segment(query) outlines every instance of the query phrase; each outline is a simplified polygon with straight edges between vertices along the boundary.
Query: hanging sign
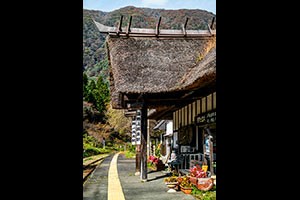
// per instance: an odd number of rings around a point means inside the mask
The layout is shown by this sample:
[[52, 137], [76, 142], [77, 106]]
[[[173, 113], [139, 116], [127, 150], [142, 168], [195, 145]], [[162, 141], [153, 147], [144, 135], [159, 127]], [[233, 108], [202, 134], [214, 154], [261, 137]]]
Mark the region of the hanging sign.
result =
[[136, 144], [139, 145], [141, 144], [141, 110], [137, 110], [136, 123]]
[[134, 116], [132, 119], [132, 135], [131, 139], [132, 145], [136, 145], [136, 119]]

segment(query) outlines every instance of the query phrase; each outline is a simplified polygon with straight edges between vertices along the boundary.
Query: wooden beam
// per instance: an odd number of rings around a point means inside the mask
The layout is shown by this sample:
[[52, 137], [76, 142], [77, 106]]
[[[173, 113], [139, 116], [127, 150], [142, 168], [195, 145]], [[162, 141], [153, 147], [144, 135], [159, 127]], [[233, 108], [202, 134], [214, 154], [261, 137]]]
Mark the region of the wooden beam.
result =
[[130, 111], [125, 111], [124, 115], [127, 117], [132, 117], [136, 116], [136, 111], [134, 110]]
[[127, 103], [127, 108], [130, 109], [141, 109], [143, 105], [141, 102], [134, 102], [132, 103]]

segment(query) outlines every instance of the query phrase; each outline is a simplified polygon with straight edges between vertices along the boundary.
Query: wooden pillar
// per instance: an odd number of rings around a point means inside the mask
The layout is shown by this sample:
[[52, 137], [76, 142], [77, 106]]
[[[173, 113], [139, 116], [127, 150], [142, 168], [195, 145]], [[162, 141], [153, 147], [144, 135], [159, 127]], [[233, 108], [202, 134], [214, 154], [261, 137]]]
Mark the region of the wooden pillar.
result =
[[148, 118], [147, 120], [147, 158], [149, 158], [151, 149], [150, 132], [150, 128], [149, 125], [150, 123]]
[[209, 155], [210, 163], [210, 169], [211, 175], [214, 175], [213, 164], [213, 138], [214, 137], [210, 136], [210, 145], [209, 143], [210, 147], [210, 151]]
[[141, 165], [141, 150], [140, 145], [136, 145], [136, 171], [135, 175], [140, 175]]
[[147, 137], [147, 108], [144, 104], [141, 110], [141, 179], [144, 181], [148, 180], [147, 179]]

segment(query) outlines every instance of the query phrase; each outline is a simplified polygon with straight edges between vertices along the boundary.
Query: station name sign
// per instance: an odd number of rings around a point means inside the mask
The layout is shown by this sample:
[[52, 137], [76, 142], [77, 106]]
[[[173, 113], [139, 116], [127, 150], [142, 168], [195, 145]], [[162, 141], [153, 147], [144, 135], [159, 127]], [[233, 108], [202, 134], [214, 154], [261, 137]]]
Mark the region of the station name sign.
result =
[[132, 120], [132, 138], [131, 136], [132, 145], [140, 145], [141, 143], [141, 112], [142, 111], [138, 110], [136, 112], [136, 117], [133, 117]]

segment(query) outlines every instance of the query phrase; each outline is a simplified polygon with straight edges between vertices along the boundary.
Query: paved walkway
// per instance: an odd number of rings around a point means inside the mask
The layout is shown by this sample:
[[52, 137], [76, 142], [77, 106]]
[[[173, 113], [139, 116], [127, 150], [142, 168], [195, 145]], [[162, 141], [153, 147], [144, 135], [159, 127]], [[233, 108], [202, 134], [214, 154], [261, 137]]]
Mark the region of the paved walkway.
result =
[[170, 200], [168, 199], [177, 200], [194, 200], [193, 196], [189, 195], [179, 192], [173, 194], [167, 193], [168, 188], [163, 181], [164, 178], [167, 177], [163, 172], [148, 172], [148, 181], [143, 183], [140, 179], [140, 177], [134, 175], [135, 171], [135, 159], [129, 159], [125, 158], [124, 154], [116, 154], [108, 157], [104, 159], [94, 172], [85, 185], [83, 191], [83, 200], [110, 200], [114, 199], [123, 200], [123, 199], [130, 200]]
[[114, 155], [111, 155], [106, 158], [100, 163], [87, 181], [83, 188], [83, 200], [107, 200], [108, 182], [108, 172], [111, 161]]
[[111, 162], [108, 174], [108, 200], [125, 200], [125, 199], [120, 182], [118, 174], [117, 165], [117, 159], [120, 153], [116, 153], [118, 154], [115, 154]]
[[161, 171], [157, 172], [148, 172], [148, 182], [141, 182], [140, 177], [134, 175], [135, 171], [135, 159], [129, 159], [125, 158], [124, 154], [120, 154], [118, 161], [118, 169], [119, 177], [126, 200], [194, 200], [193, 195], [187, 195], [182, 192], [170, 193], [166, 193], [169, 189], [163, 181], [163, 179], [167, 177], [166, 174]]

